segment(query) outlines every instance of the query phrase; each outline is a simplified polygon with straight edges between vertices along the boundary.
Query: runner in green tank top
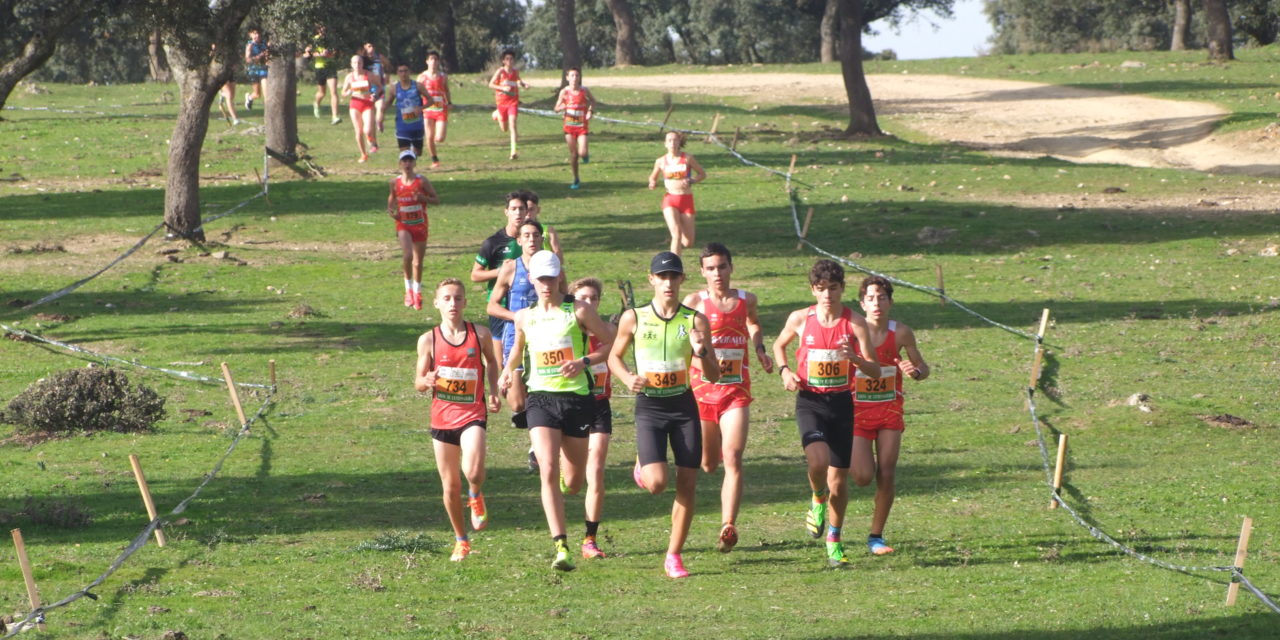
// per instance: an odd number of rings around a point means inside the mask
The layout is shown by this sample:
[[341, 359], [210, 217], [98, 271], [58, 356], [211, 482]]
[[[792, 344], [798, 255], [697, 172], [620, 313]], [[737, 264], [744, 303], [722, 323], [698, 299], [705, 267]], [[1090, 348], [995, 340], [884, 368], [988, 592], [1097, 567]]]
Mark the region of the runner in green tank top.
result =
[[[518, 311], [515, 316], [515, 341], [499, 381], [499, 387], [505, 392], [517, 375], [516, 369], [524, 360], [526, 346], [529, 354], [526, 411], [531, 440], [538, 463], [541, 485], [541, 500], [556, 550], [553, 568], [567, 572], [575, 568], [566, 543], [564, 496], [559, 487], [561, 451], [566, 463], [565, 476], [575, 477], [583, 473], [587, 461], [589, 426], [596, 416], [595, 400], [591, 392], [589, 366], [605, 361], [612, 333], [593, 308], [563, 295], [560, 282], [561, 264], [554, 253], [542, 249], [529, 258], [529, 277], [539, 298], [533, 306]], [[598, 350], [588, 353], [587, 332], [602, 342]]]
[[[697, 474], [701, 463], [701, 431], [696, 402], [691, 389], [688, 371], [692, 357], [700, 357], [700, 366], [711, 383], [719, 379], [720, 369], [709, 344], [711, 326], [704, 315], [680, 303], [679, 288], [684, 279], [682, 262], [675, 253], [661, 252], [652, 260], [649, 279], [656, 295], [649, 305], [626, 311], [622, 316], [609, 357], [610, 371], [637, 395], [635, 417], [638, 456], [634, 477], [639, 485], [655, 495], [664, 491], [667, 481], [666, 453], [669, 443], [676, 465], [676, 495], [672, 511], [672, 526], [664, 568], [670, 578], [688, 577], [680, 555], [692, 521]], [[638, 372], [631, 372], [622, 358], [633, 342]]]

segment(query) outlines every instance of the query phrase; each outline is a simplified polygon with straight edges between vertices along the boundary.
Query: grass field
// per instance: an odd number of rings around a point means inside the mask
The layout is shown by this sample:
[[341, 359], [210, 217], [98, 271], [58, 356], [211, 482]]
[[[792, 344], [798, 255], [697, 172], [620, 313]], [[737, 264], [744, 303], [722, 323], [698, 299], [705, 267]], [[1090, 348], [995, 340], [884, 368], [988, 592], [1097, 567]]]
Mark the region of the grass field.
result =
[[[898, 501], [885, 534], [898, 553], [878, 558], [856, 552], [850, 571], [833, 572], [801, 525], [807, 494], [790, 395], [757, 369], [739, 547], [728, 556], [715, 552], [720, 474], [700, 476], [697, 514], [685, 557], [692, 579], [670, 581], [661, 575], [671, 496], [650, 497], [631, 484], [631, 403], [618, 398], [601, 544], [612, 557], [556, 575], [534, 478], [524, 472], [527, 435], [508, 427], [505, 412], [490, 422], [488, 497], [494, 525], [473, 537], [474, 557], [454, 565], [425, 420], [429, 403], [411, 389], [415, 339], [436, 317], [400, 306], [399, 254], [382, 210], [394, 155], [357, 165], [349, 125], [312, 119], [304, 97], [301, 136], [330, 177], [302, 182], [276, 170], [269, 204], [261, 199], [207, 228], [211, 251], [228, 251], [233, 261], [181, 246], [174, 263], [153, 245], [40, 314], [0, 306], [0, 322], [117, 356], [216, 376], [223, 360], [242, 381], [263, 382], [270, 358], [280, 367], [279, 402], [170, 533], [171, 546], [145, 548], [88, 599], [50, 613], [48, 638], [153, 638], [178, 629], [193, 638], [469, 637], [982, 638], [1271, 638], [1280, 619], [1247, 593], [1233, 609], [1224, 608], [1225, 574], [1181, 574], [1146, 565], [1102, 545], [1048, 504], [1039, 452], [1022, 400], [1033, 346], [913, 291], [899, 290], [896, 316], [915, 328], [934, 377], [909, 386]], [[1128, 194], [1195, 197], [1220, 190], [1270, 194], [1273, 184], [1174, 171], [991, 157], [910, 136], [853, 143], [817, 133], [842, 122], [828, 107], [677, 95], [673, 125], [703, 128], [721, 111], [721, 130], [752, 129], [739, 150], [765, 165], [783, 169], [796, 153], [801, 199], [816, 211], [810, 236], [820, 247], [908, 280], [930, 285], [941, 264], [950, 294], [1000, 322], [1032, 331], [1043, 307], [1053, 312], [1040, 408], [1047, 426], [1073, 439], [1065, 496], [1093, 522], [1135, 549], [1180, 565], [1229, 565], [1243, 515], [1256, 522], [1246, 574], [1274, 598], [1280, 590], [1275, 464], [1279, 456], [1277, 259], [1258, 255], [1278, 238], [1275, 215], [1205, 209], [1031, 208], [1009, 204], [1024, 196], [1123, 186]], [[107, 112], [109, 116], [11, 110], [0, 125], [0, 177], [22, 176], [0, 184], [0, 247], [61, 244], [65, 250], [0, 255], [0, 303], [37, 298], [99, 268], [159, 221], [172, 102], [161, 87], [52, 87], [51, 95], [17, 95], [9, 104]], [[461, 110], [441, 155], [446, 167], [429, 175], [445, 202], [432, 210], [426, 282], [466, 274], [479, 242], [501, 224], [502, 192], [534, 188], [567, 247], [569, 274], [631, 280], [643, 302], [648, 258], [666, 244], [655, 195], [643, 189], [649, 166], [663, 150], [653, 130], [599, 125], [581, 192], [570, 192], [557, 121], [522, 116], [522, 159], [513, 164], [486, 110]], [[22, 528], [45, 601], [68, 594], [98, 575], [146, 522], [126, 457], [138, 453], [163, 512], [188, 495], [225, 448], [237, 422], [223, 389], [146, 374], [142, 379], [168, 397], [169, 416], [155, 434], [89, 436], [0, 447], [0, 524]], [[762, 323], [771, 340], [790, 311], [810, 303], [804, 276], [814, 254], [798, 251], [781, 181], [696, 141], [690, 147], [711, 175], [698, 189], [698, 240], [722, 240], [736, 253], [735, 283], [760, 295]], [[256, 193], [261, 137], [214, 122], [206, 143], [203, 203], [214, 214]], [[1244, 108], [1274, 50], [1259, 62], [1189, 70], [1181, 88], [1125, 83], [1118, 89], [1189, 98], [1222, 91], [1243, 125], [1262, 126], [1265, 113]], [[999, 74], [1037, 69], [1036, 81], [1102, 83], [1103, 70], [1064, 71], [1079, 60], [1035, 57], [873, 65], [870, 69]], [[84, 365], [58, 351], [0, 340], [0, 398], [8, 399], [49, 372]], [[664, 110], [657, 93], [600, 91], [603, 116], [660, 119]], [[13, 550], [0, 547], [0, 613], [28, 610]], [[50, 498], [91, 514], [89, 527], [61, 528], [27, 498]], [[869, 517], [871, 490], [854, 489], [846, 535], [857, 551]], [[487, 103], [480, 77], [457, 77], [456, 102]], [[1193, 57], [1143, 53], [1151, 74]], [[1249, 420], [1251, 428], [1223, 429], [1201, 418], [1228, 413]], [[580, 534], [581, 500], [568, 499], [571, 539]], [[1150, 414], [1123, 403], [1139, 391], [1152, 397]], [[924, 227], [946, 230], [940, 243], [918, 235]], [[473, 287], [470, 316], [480, 318], [481, 294]], [[617, 290], [609, 290], [602, 306], [617, 309]], [[290, 316], [303, 303], [315, 314]]]

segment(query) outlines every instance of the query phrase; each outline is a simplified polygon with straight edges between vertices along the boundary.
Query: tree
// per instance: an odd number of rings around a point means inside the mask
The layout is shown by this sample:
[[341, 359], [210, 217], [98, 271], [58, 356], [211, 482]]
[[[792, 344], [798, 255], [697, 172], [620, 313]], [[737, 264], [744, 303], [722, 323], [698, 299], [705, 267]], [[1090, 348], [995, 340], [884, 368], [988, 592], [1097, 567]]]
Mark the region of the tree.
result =
[[641, 63], [640, 49], [638, 39], [638, 28], [635, 17], [628, 0], [605, 0], [612, 15], [616, 31], [615, 64], [619, 66], [636, 65]]
[[[578, 37], [575, 12], [576, 0], [555, 0], [556, 10], [556, 20], [560, 46], [563, 57], [563, 68], [581, 67], [583, 62], [581, 48]], [[561, 86], [565, 85], [567, 81], [562, 77]]]
[[838, 0], [825, 0], [823, 14], [820, 26], [820, 62], [826, 63], [835, 62], [838, 58], [838, 51], [839, 31], [837, 23], [839, 4]]
[[1234, 59], [1231, 37], [1232, 36], [1230, 16], [1228, 12], [1226, 0], [1204, 0], [1203, 4], [1205, 13], [1206, 25], [1206, 38], [1208, 43], [1209, 59], [1217, 61], [1226, 61]]
[[1254, 43], [1260, 45], [1268, 45], [1274, 43], [1280, 35], [1280, 0], [1236, 0], [1231, 3], [1230, 9], [1236, 16], [1233, 26], [1234, 33], [1243, 34]]
[[1191, 7], [1191, 0], [1174, 0], [1175, 13], [1172, 30], [1170, 50], [1177, 51], [1186, 50], [1187, 43], [1190, 39]]
[[864, 0], [838, 0], [839, 4], [837, 15], [839, 34], [839, 55], [849, 108], [849, 123], [845, 132], [849, 135], [881, 135], [862, 64], [862, 44], [861, 37], [864, 26]]
[[4, 107], [8, 97], [19, 81], [43, 65], [53, 53], [63, 32], [79, 21], [87, 10], [93, 7], [95, 3], [71, 0], [0, 0], [0, 14], [6, 24], [4, 36], [0, 36], [0, 52], [7, 62], [0, 66], [0, 110]]

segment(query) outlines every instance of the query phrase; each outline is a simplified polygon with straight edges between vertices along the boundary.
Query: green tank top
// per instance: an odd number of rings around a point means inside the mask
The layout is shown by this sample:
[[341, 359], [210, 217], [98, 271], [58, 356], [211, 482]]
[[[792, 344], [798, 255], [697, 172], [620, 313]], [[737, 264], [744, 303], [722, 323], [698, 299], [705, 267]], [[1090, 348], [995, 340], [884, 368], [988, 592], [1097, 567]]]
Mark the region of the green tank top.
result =
[[679, 395], [690, 389], [688, 370], [692, 355], [689, 333], [694, 327], [695, 310], [681, 304], [672, 318], [664, 319], [658, 315], [652, 303], [635, 309], [637, 322], [634, 343], [634, 350], [638, 374], [646, 379], [647, 385], [643, 392], [647, 397], [665, 397]]
[[585, 334], [578, 324], [574, 311], [574, 303], [570, 300], [549, 311], [543, 311], [538, 304], [525, 310], [525, 323], [524, 327], [528, 357], [528, 389], [532, 391], [555, 392], [568, 392], [584, 395], [590, 394], [590, 380], [586, 372], [572, 378], [565, 378], [560, 373], [560, 368], [564, 363], [580, 359], [588, 354]]

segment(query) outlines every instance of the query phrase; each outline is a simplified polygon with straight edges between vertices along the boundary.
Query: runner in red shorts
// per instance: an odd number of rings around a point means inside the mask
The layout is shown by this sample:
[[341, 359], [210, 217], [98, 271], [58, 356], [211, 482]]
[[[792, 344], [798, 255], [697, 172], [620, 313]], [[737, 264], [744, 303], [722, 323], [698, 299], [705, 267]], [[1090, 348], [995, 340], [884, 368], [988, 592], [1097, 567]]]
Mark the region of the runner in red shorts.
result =
[[681, 249], [692, 246], [695, 232], [694, 221], [695, 213], [691, 186], [706, 179], [706, 173], [693, 156], [682, 151], [685, 140], [683, 134], [671, 130], [665, 137], [666, 154], [656, 159], [648, 181], [649, 190], [656, 189], [658, 177], [663, 177], [666, 191], [662, 204], [662, 212], [671, 236], [670, 252], [679, 255]]
[[[867, 544], [870, 552], [876, 555], [885, 555], [895, 551], [883, 539], [883, 530], [895, 497], [895, 472], [904, 425], [902, 384], [904, 374], [918, 381], [929, 377], [930, 368], [921, 355], [913, 332], [909, 327], [890, 318], [893, 305], [893, 286], [887, 279], [877, 276], [864, 278], [860, 286], [860, 302], [866, 316], [870, 342], [881, 365], [879, 377], [866, 376], [862, 371], [857, 372], [854, 394], [855, 423], [851, 465], [852, 480], [859, 486], [866, 486], [875, 478], [876, 486], [873, 517]], [[908, 359], [900, 358], [903, 351]]]
[[564, 114], [564, 127], [565, 139], [569, 149], [573, 180], [570, 189], [580, 189], [579, 168], [579, 159], [583, 163], [589, 163], [588, 134], [589, 123], [595, 107], [595, 100], [589, 89], [581, 86], [581, 70], [576, 67], [566, 70], [567, 86], [561, 90], [554, 110]]
[[499, 369], [492, 346], [491, 336], [487, 328], [463, 320], [466, 287], [456, 277], [441, 281], [436, 290], [434, 303], [441, 315], [441, 325], [419, 337], [415, 382], [417, 392], [432, 392], [431, 429], [435, 458], [442, 484], [443, 500], [456, 539], [451, 561], [461, 561], [471, 552], [470, 545], [463, 519], [460, 470], [467, 480], [472, 529], [486, 529], [488, 521], [482, 487], [485, 479], [486, 413], [499, 410], [497, 377]]
[[415, 173], [416, 159], [412, 150], [407, 149], [401, 152], [399, 162], [401, 174], [391, 180], [387, 205], [388, 213], [396, 223], [396, 231], [403, 253], [402, 263], [405, 288], [404, 304], [418, 310], [422, 308], [421, 284], [423, 263], [428, 233], [427, 206], [439, 204], [440, 200], [431, 183], [424, 177]]
[[519, 89], [530, 87], [520, 78], [520, 73], [515, 67], [516, 53], [511, 50], [505, 50], [501, 58], [501, 66], [492, 76], [488, 86], [495, 91], [496, 108], [493, 114], [502, 131], [510, 133], [510, 159], [514, 160], [518, 158], [517, 146], [518, 142], [517, 120], [519, 103]]
[[705, 247], [700, 257], [700, 269], [708, 288], [686, 296], [682, 304], [703, 314], [710, 320], [711, 343], [720, 367], [720, 379], [713, 384], [702, 376], [696, 358], [691, 365], [690, 377], [700, 416], [702, 435], [702, 470], [712, 474], [723, 461], [725, 474], [721, 490], [722, 525], [717, 545], [721, 552], [730, 552], [738, 540], [736, 523], [742, 491], [742, 459], [748, 434], [749, 406], [752, 401], [748, 368], [750, 352], [754, 351], [766, 373], [772, 373], [773, 362], [766, 352], [757, 313], [757, 296], [744, 290], [731, 288], [730, 279], [733, 269], [730, 252], [723, 244], [712, 242]]
[[452, 101], [447, 76], [440, 68], [440, 57], [437, 51], [428, 51], [426, 59], [427, 69], [418, 76], [417, 80], [426, 96], [424, 100], [424, 112], [426, 116], [426, 143], [432, 161], [431, 168], [439, 168], [437, 145], [446, 141], [448, 116]]
[[363, 67], [363, 57], [354, 54], [351, 58], [351, 70], [343, 80], [341, 91], [342, 95], [350, 98], [350, 114], [355, 132], [357, 146], [360, 152], [359, 162], [367, 162], [369, 153], [378, 151], [375, 129], [374, 91], [381, 89], [380, 76], [365, 71]]

